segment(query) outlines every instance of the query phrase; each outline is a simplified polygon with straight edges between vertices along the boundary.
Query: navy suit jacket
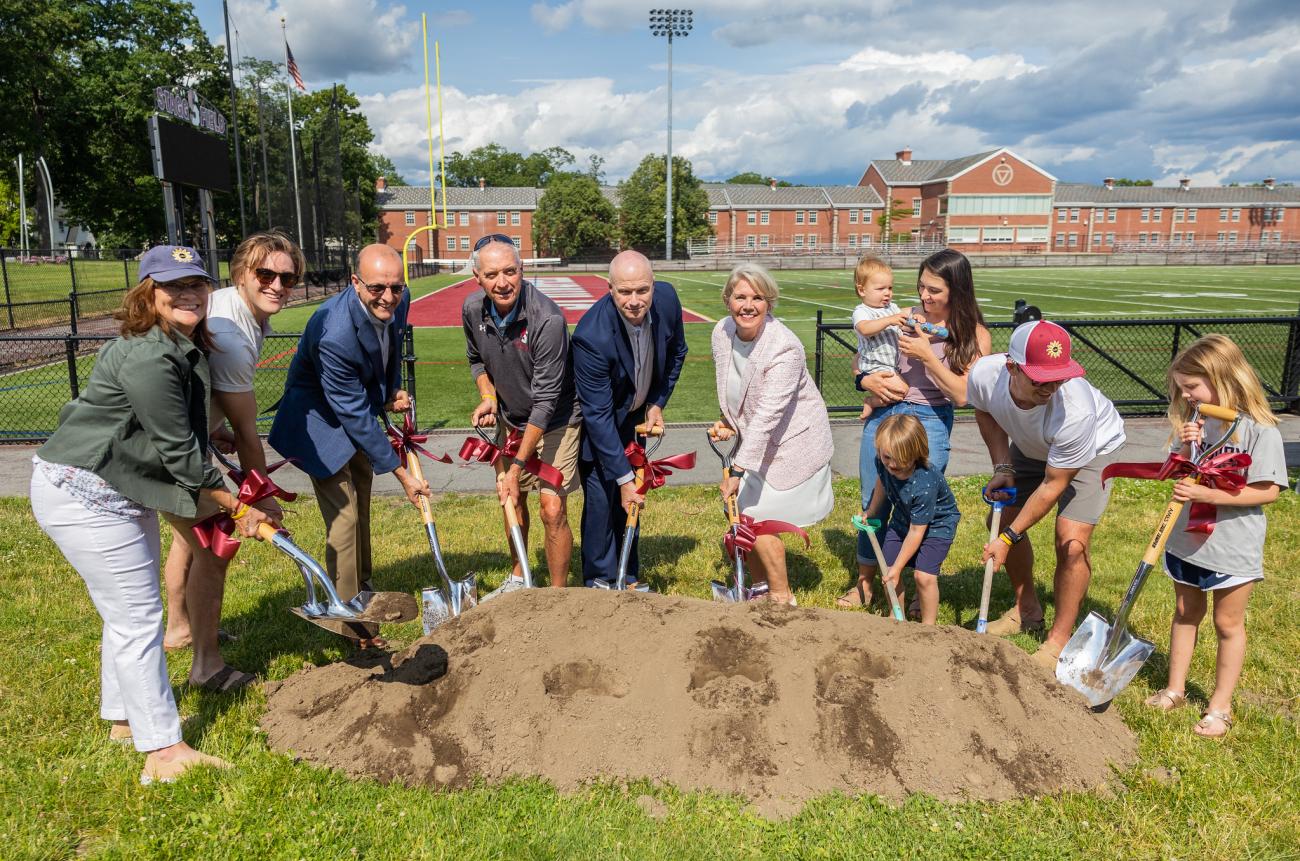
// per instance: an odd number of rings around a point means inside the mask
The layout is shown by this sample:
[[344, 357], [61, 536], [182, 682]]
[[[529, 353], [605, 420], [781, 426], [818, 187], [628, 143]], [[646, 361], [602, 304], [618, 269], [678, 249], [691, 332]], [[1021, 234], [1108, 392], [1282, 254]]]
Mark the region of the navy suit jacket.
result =
[[[637, 417], [630, 413], [635, 393], [634, 362], [630, 341], [622, 318], [610, 294], [606, 294], [585, 313], [574, 330], [571, 343], [576, 391], [581, 405], [584, 432], [581, 453], [582, 460], [597, 462], [610, 480], [632, 470], [624, 453], [625, 444], [631, 440]], [[665, 406], [679, 378], [687, 351], [680, 300], [670, 283], [655, 281], [650, 312], [654, 366], [645, 405]]]
[[268, 441], [282, 456], [297, 458], [300, 469], [320, 480], [339, 472], [358, 450], [365, 453], [377, 475], [393, 471], [401, 464], [377, 418], [383, 415], [384, 406], [400, 388], [400, 363], [410, 297], [406, 291], [385, 331], [390, 343], [387, 367], [382, 364], [382, 355], [370, 313], [363, 307], [351, 286], [325, 301], [310, 317], [288, 371], [284, 395], [278, 405]]

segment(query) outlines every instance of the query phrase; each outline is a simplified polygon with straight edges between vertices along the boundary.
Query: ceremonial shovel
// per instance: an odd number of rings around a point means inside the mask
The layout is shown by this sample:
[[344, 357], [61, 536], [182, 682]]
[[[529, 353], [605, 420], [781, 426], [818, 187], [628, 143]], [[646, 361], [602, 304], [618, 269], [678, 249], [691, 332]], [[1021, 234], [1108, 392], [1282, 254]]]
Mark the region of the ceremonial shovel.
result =
[[[730, 586], [718, 580], [711, 580], [712, 597], [715, 601], [733, 603], [748, 601], [755, 597], [757, 590], [745, 586], [746, 577], [743, 554], [738, 538], [738, 532], [740, 524], [737, 496], [732, 494], [725, 499], [726, 511], [732, 538], [734, 562], [734, 583]], [[716, 445], [714, 430], [710, 428], [707, 435], [710, 446], [721, 461], [724, 478], [729, 475], [729, 470], [740, 443], [740, 435], [735, 431], [731, 451], [725, 453]]]
[[[991, 557], [986, 563], [976, 627], [976, 633], [986, 633], [991, 592], [996, 563]], [[999, 538], [1001, 516], [1003, 508], [1014, 503], [1018, 494], [1015, 488], [1001, 488], [997, 491], [1009, 494], [1010, 500], [992, 500], [987, 494], [987, 485], [981, 490], [982, 498], [992, 506], [989, 537], [990, 543]]]
[[[276, 529], [268, 523], [261, 523], [258, 529], [258, 537], [285, 553], [294, 561], [303, 577], [307, 593], [307, 601], [302, 605], [289, 608], [294, 614], [333, 633], [340, 633], [336, 626], [328, 623], [340, 623], [351, 631], [351, 636], [360, 639], [369, 639], [372, 635], [362, 624], [398, 623], [412, 620], [418, 616], [418, 607], [413, 595], [400, 592], [378, 592], [362, 591], [346, 601], [341, 600], [330, 578], [322, 566], [292, 541], [285, 532]], [[242, 474], [240, 468], [213, 447], [213, 453], [226, 469], [236, 475]], [[325, 600], [319, 600], [316, 590], [318, 584], [325, 595]]]
[[[1104, 617], [1093, 610], [1076, 631], [1062, 651], [1056, 667], [1057, 680], [1081, 693], [1095, 709], [1108, 703], [1128, 685], [1154, 650], [1154, 644], [1127, 631], [1128, 616], [1149, 574], [1160, 562], [1169, 534], [1185, 503], [1171, 499], [1166, 509], [1116, 613], [1114, 624], [1108, 625]], [[1198, 453], [1194, 445], [1192, 462], [1198, 465], [1228, 442], [1241, 422], [1235, 410], [1202, 403], [1196, 413], [1231, 423], [1217, 441]]]
[[[590, 585], [594, 588], [609, 590], [647, 592], [651, 591], [649, 585], [639, 581], [630, 587], [626, 583], [627, 570], [633, 545], [639, 532], [639, 517], [642, 505], [638, 504], [628, 513], [625, 523], [624, 535], [618, 559], [617, 578], [613, 583], [603, 578], [592, 578]], [[634, 430], [636, 435], [644, 438], [649, 436], [655, 438], [646, 450], [645, 455], [647, 462], [662, 442], [664, 430], [662, 426], [648, 427], [644, 424], [638, 424]], [[634, 482], [638, 488], [644, 483], [645, 467], [637, 467], [634, 472]]]
[[[452, 579], [447, 572], [440, 546], [436, 525], [428, 498], [420, 495], [419, 505], [430, 549], [444, 588], [426, 587], [421, 590], [423, 607], [422, 624], [425, 635], [430, 633], [434, 628], [478, 604], [476, 574], [471, 572], [461, 579]], [[418, 452], [411, 445], [404, 445], [403, 449], [408, 472], [419, 482], [424, 483], [424, 478]], [[385, 415], [385, 424], [392, 426]]]
[[[507, 523], [510, 543], [520, 567], [523, 580], [523, 588], [534, 588], [533, 580], [528, 558], [528, 552], [515, 504], [508, 501], [503, 506]], [[494, 462], [494, 468], [498, 477], [506, 471], [507, 467], [502, 457], [497, 457]], [[484, 596], [485, 601], [503, 592], [510, 583], [510, 574], [497, 590]], [[489, 445], [495, 445], [490, 436], [480, 427], [476, 425], [474, 429], [477, 435]]]
[[906, 621], [895, 587], [885, 580], [888, 569], [881, 547], [876, 536], [876, 532], [881, 526], [880, 520], [872, 518], [864, 521], [860, 515], [855, 515], [850, 518], [852, 523], [858, 530], [866, 533], [872, 546], [877, 566], [881, 574], [882, 585], [889, 596], [893, 618], [898, 621]]

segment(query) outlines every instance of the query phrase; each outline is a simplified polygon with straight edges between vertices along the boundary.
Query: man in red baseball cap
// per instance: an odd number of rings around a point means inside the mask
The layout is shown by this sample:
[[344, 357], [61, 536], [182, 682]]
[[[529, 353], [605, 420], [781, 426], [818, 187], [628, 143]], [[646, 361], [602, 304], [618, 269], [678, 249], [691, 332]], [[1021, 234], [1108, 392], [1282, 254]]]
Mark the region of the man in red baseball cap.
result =
[[989, 633], [1004, 635], [1043, 628], [1044, 611], [1034, 588], [1032, 546], [1025, 532], [1056, 506], [1054, 591], [1056, 612], [1053, 624], [1034, 659], [1051, 671], [1070, 637], [1091, 577], [1089, 553], [1091, 535], [1107, 504], [1109, 491], [1102, 483], [1101, 470], [1116, 458], [1126, 439], [1122, 421], [1111, 401], [1084, 379], [1085, 369], [1073, 359], [1070, 334], [1059, 325], [1039, 319], [1015, 328], [1007, 353], [981, 357], [969, 372], [967, 396], [993, 463], [993, 476], [986, 489], [992, 499], [1008, 499], [1003, 489], [1015, 487], [1015, 503], [1004, 508], [1002, 533], [984, 548], [983, 559], [1005, 565], [1016, 595], [1016, 605], [987, 627]]

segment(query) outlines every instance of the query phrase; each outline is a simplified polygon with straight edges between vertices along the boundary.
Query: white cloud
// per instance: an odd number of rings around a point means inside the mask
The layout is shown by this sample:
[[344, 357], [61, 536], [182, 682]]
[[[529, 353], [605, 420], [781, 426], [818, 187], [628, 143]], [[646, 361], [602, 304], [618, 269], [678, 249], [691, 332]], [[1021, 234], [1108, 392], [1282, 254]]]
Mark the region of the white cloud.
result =
[[[387, 73], [403, 69], [413, 56], [413, 44], [419, 32], [418, 19], [411, 25], [405, 6], [373, 0], [230, 0], [232, 27], [238, 27], [240, 55], [284, 62], [284, 46], [280, 24], [280, 17], [286, 18], [286, 35], [302, 75], [311, 84], [345, 80], [349, 75]], [[441, 14], [464, 23], [469, 13], [452, 10]]]

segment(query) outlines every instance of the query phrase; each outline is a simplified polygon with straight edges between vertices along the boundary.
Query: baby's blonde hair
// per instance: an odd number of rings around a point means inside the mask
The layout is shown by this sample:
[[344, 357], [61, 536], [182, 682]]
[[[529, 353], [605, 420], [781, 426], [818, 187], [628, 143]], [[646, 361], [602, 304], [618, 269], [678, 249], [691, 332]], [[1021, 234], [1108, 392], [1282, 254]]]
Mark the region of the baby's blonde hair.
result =
[[1191, 405], [1182, 396], [1174, 375], [1179, 374], [1204, 378], [1218, 397], [1220, 405], [1245, 414], [1260, 425], [1275, 426], [1278, 420], [1270, 408], [1263, 388], [1253, 368], [1248, 364], [1238, 346], [1229, 338], [1220, 334], [1210, 334], [1200, 338], [1179, 353], [1172, 362], [1167, 375], [1170, 404], [1167, 414], [1176, 434], [1181, 426], [1190, 420], [1193, 413]]
[[917, 466], [928, 467], [929, 448], [927, 435], [923, 425], [915, 416], [904, 414], [895, 414], [887, 417], [881, 422], [876, 432], [875, 443], [877, 450], [887, 449], [896, 463]]
[[855, 267], [854, 274], [855, 290], [860, 294], [867, 282], [873, 275], [882, 274], [892, 274], [892, 268], [881, 259], [873, 255], [863, 255], [858, 261]]

